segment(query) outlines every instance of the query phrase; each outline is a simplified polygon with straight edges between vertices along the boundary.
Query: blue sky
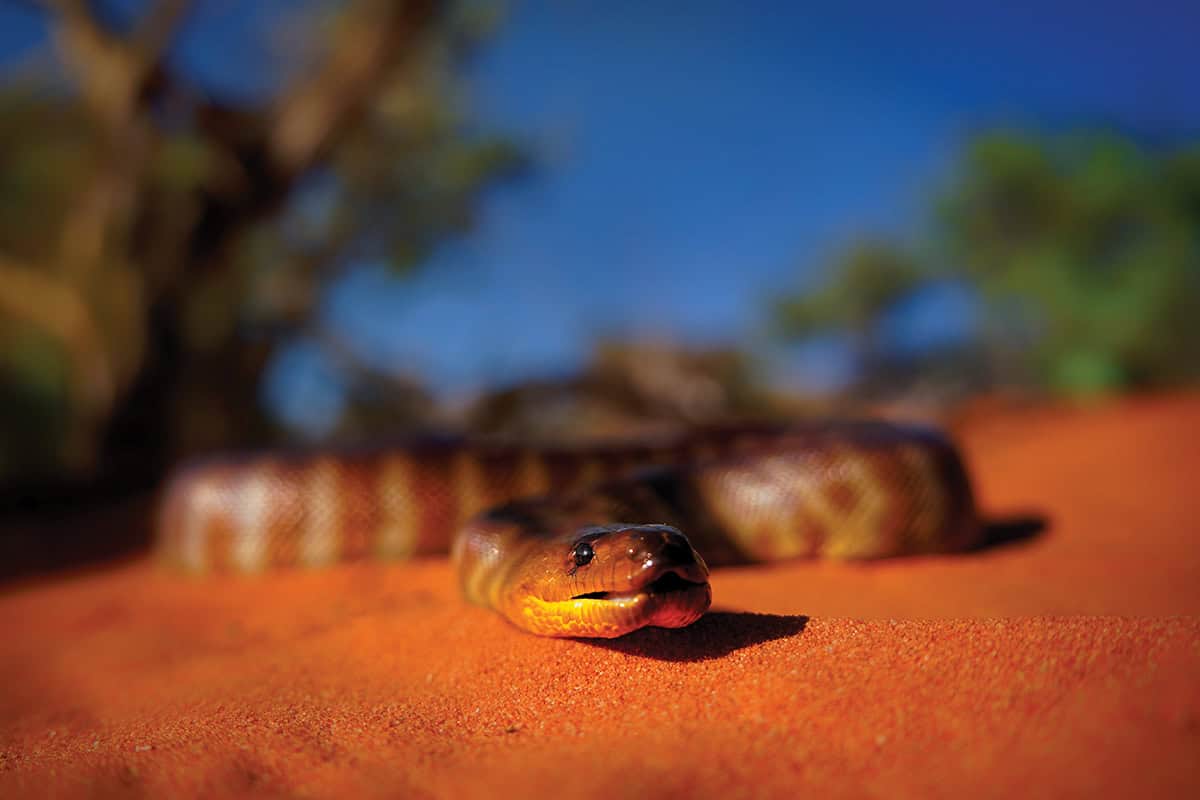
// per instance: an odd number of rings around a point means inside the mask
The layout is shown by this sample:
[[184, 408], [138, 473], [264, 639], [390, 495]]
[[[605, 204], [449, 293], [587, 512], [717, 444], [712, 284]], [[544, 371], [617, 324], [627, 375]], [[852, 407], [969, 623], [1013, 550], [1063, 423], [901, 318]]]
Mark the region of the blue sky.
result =
[[[367, 264], [332, 290], [321, 312], [372, 360], [401, 370], [420, 369], [445, 391], [566, 370], [583, 356], [595, 334], [626, 331], [701, 341], [761, 342], [763, 308], [769, 297], [813, 279], [828, 256], [862, 232], [905, 233], [922, 219], [925, 203], [967, 135], [995, 124], [1045, 128], [1105, 124], [1157, 140], [1176, 140], [1200, 132], [1200, 6], [1190, 3], [1041, 2], [1037, 3], [865, 2], [835, 4], [696, 2], [516, 2], [509, 19], [472, 69], [470, 87], [479, 126], [526, 136], [545, 163], [534, 181], [490, 195], [476, 233], [442, 250], [418, 279], [394, 284]], [[211, 0], [202, 9], [179, 54], [215, 88], [252, 93], [268, 86], [246, 7], [261, 21], [283, 5]], [[326, 400], [287, 407], [295, 388], [322, 382], [311, 352], [300, 346], [282, 359], [267, 393], [292, 420], [319, 426], [337, 404], [336, 390], [325, 390]], [[943, 292], [911, 313], [917, 338], [963, 325], [962, 298]], [[0, 11], [0, 52], [15, 52], [33, 35], [28, 13]]]
[[[997, 124], [1059, 128], [1075, 124], [1111, 124], [1148, 136], [1171, 138], [1197, 129], [1199, 121], [1200, 18], [1183, 7], [1133, 16], [1127, 6], [1080, 3], [1047, 4], [861, 3], [805, 12], [795, 3], [757, 4], [750, 15], [743, 4], [695, 2], [683, 16], [666, 3], [625, 4], [617, 14], [610, 3], [524, 2], [476, 68], [474, 95], [483, 123], [528, 136], [549, 152], [549, 166], [535, 185], [503, 193], [490, 201], [482, 230], [415, 285], [391, 289], [370, 271], [350, 278], [329, 306], [329, 316], [394, 364], [410, 358], [451, 387], [559, 369], [578, 361], [597, 332], [632, 331], [702, 340], [760, 341], [765, 300], [812, 277], [829, 254], [861, 232], [902, 234], [922, 218], [925, 202], [969, 133]], [[962, 295], [942, 292], [916, 304], [896, 334], [931, 338], [964, 324]], [[835, 377], [840, 370], [818, 358], [816, 366]]]

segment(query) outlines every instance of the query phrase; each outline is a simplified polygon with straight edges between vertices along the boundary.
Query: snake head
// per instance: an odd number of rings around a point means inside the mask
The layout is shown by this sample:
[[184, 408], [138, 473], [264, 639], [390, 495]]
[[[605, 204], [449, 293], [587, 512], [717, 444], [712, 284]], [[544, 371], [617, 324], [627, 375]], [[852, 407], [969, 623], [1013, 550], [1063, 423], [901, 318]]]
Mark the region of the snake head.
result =
[[493, 608], [523, 630], [547, 636], [613, 638], [647, 626], [684, 627], [702, 616], [712, 602], [708, 568], [683, 533], [671, 526], [623, 524], [579, 527], [553, 514], [543, 514], [540, 504], [516, 502], [474, 518], [456, 540], [454, 553], [465, 597], [475, 603]]
[[584, 527], [566, 539], [547, 544], [551, 547], [544, 558], [535, 560], [520, 582], [524, 600], [514, 603], [518, 612], [509, 617], [520, 626], [548, 635], [611, 638], [646, 626], [683, 627], [698, 619], [712, 603], [708, 568], [681, 531], [666, 525], [613, 525]]

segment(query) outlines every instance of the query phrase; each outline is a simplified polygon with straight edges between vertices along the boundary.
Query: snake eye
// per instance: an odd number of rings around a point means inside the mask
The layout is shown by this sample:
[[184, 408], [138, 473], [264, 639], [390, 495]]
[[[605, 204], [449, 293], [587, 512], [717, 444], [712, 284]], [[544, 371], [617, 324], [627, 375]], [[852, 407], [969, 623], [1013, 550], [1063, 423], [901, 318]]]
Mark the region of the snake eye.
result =
[[573, 556], [576, 567], [586, 566], [594, 557], [594, 550], [590, 543], [586, 542], [580, 542], [575, 547], [573, 551]]

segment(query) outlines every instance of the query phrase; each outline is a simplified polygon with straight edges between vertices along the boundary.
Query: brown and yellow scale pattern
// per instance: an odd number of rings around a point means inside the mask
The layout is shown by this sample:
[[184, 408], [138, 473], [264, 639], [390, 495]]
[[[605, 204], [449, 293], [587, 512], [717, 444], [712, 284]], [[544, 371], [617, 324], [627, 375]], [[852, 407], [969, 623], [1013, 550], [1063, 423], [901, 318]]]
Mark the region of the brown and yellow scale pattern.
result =
[[223, 571], [255, 572], [285, 566], [317, 567], [358, 558], [400, 559], [451, 552], [465, 598], [495, 610], [521, 628], [541, 635], [614, 637], [645, 626], [682, 627], [700, 617], [711, 603], [708, 566], [816, 556], [858, 559], [961, 550], [976, 542], [979, 532], [970, 485], [960, 457], [948, 440], [930, 430], [868, 422], [704, 430], [672, 438], [580, 448], [534, 448], [469, 441], [428, 440], [358, 451], [266, 454], [213, 460], [186, 468], [169, 483], [161, 511], [158, 548], [167, 561], [196, 573]]

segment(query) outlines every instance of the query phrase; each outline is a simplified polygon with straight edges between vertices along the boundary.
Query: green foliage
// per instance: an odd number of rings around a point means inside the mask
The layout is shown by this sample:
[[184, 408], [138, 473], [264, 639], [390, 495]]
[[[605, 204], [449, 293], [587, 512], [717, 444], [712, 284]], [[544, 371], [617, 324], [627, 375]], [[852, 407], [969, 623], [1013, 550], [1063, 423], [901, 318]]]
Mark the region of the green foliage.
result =
[[1055, 391], [1085, 393], [1195, 380], [1200, 370], [1200, 328], [1193, 323], [1200, 314], [1200, 146], [1162, 155], [1114, 134], [1077, 134], [1046, 138], [999, 132], [978, 139], [967, 148], [955, 177], [935, 207], [927, 256], [919, 260], [897, 246], [872, 244], [871, 268], [863, 268], [853, 250], [831, 281], [815, 293], [782, 304], [780, 314], [786, 334], [806, 334], [818, 327], [864, 331], [900, 296], [932, 277], [965, 279], [979, 291], [986, 309], [977, 356], [994, 358], [1004, 381], [1031, 375], [1038, 384]]
[[833, 266], [833, 278], [812, 292], [784, 299], [777, 305], [776, 314], [779, 328], [786, 335], [795, 337], [813, 334], [828, 328], [845, 326], [858, 335], [866, 335], [877, 318], [895, 302], [918, 286], [924, 277], [920, 265], [906, 253], [881, 241], [859, 243], [843, 253]]

